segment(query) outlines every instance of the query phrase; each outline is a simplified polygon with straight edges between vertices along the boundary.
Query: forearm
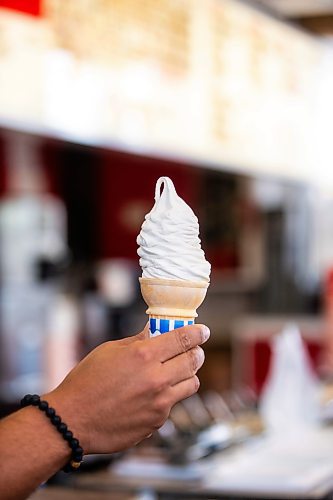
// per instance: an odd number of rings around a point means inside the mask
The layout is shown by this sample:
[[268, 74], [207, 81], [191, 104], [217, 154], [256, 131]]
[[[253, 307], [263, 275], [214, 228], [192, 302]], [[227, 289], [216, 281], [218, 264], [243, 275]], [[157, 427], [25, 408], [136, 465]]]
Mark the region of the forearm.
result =
[[27, 407], [0, 421], [0, 499], [5, 500], [19, 500], [27, 498], [37, 487], [64, 466], [70, 457], [71, 453], [68, 445], [40, 410], [34, 407]]
[[[202, 325], [190, 325], [153, 339], [146, 339], [146, 330], [131, 340], [104, 343], [95, 349], [75, 367], [55, 390], [42, 396], [68, 426], [86, 454], [95, 453], [112, 453], [131, 447], [148, 436], [165, 422], [173, 405], [195, 393], [199, 386], [199, 381], [195, 374], [204, 361], [204, 353], [199, 346], [209, 338], [209, 330]], [[0, 500], [19, 500], [27, 498], [33, 490], [64, 466], [72, 456], [70, 447], [43, 412], [37, 408], [28, 406], [0, 422]]]

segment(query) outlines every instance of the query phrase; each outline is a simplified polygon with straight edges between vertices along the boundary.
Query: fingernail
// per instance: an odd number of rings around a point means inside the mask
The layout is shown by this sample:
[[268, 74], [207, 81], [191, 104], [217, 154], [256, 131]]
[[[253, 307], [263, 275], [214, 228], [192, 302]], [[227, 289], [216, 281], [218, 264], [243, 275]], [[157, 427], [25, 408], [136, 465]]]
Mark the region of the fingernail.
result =
[[203, 325], [202, 329], [203, 335], [205, 341], [209, 339], [210, 335], [210, 330], [207, 326]]

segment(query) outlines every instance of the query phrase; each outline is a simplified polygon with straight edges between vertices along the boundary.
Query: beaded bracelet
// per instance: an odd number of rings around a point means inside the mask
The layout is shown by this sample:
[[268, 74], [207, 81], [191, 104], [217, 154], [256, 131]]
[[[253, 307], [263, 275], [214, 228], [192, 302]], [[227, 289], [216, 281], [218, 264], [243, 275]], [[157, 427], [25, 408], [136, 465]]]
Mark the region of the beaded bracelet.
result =
[[71, 472], [77, 470], [81, 465], [83, 457], [83, 450], [78, 441], [73, 435], [73, 433], [69, 430], [67, 426], [56, 413], [55, 409], [49, 406], [48, 402], [40, 399], [41, 398], [37, 395], [26, 394], [21, 401], [21, 408], [31, 405], [43, 411], [52, 424], [58, 431], [71, 448], [72, 454], [70, 461], [66, 464], [62, 470], [65, 472]]

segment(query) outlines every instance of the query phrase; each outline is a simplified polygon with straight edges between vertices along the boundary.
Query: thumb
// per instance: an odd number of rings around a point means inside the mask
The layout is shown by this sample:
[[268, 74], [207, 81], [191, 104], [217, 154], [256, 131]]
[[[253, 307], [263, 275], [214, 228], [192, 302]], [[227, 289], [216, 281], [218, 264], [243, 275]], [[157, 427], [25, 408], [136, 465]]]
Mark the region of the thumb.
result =
[[149, 323], [147, 322], [144, 328], [141, 332], [136, 335], [131, 336], [117, 341], [118, 344], [124, 345], [128, 345], [138, 340], [144, 340], [149, 338]]

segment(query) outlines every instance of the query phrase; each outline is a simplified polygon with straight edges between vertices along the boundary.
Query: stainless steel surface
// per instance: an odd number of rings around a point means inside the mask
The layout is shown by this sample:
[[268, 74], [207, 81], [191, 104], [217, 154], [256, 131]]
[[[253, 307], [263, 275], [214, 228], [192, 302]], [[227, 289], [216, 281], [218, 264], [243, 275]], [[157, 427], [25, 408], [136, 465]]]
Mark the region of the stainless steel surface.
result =
[[40, 489], [30, 496], [29, 500], [98, 500], [105, 500], [109, 499], [116, 500], [133, 500], [138, 497], [131, 494], [127, 493], [104, 491], [91, 491], [79, 490], [71, 489], [63, 487], [46, 487]]

